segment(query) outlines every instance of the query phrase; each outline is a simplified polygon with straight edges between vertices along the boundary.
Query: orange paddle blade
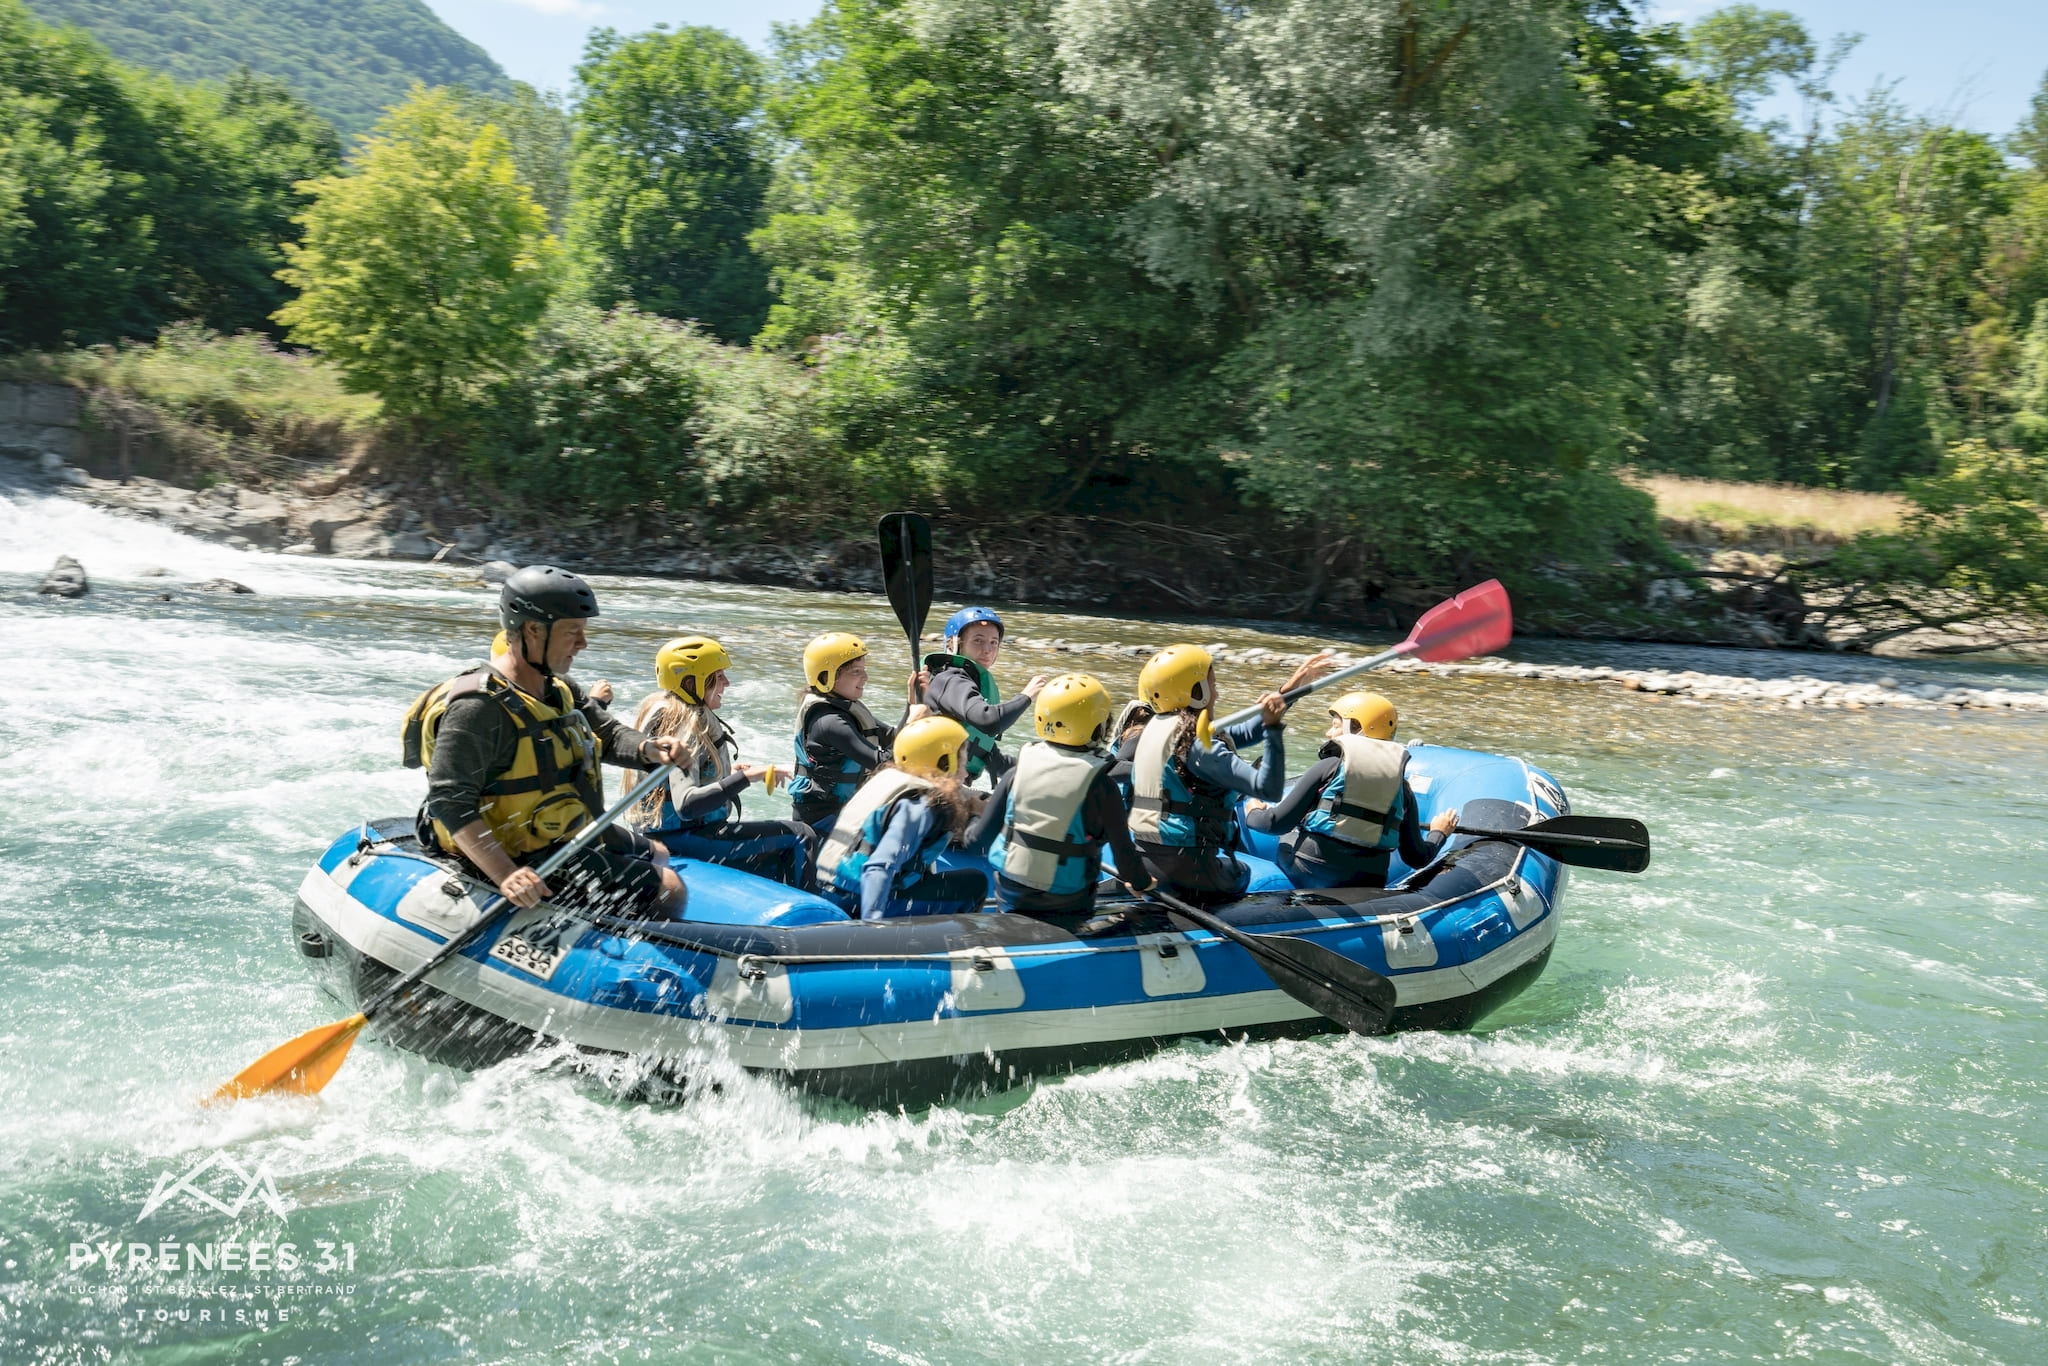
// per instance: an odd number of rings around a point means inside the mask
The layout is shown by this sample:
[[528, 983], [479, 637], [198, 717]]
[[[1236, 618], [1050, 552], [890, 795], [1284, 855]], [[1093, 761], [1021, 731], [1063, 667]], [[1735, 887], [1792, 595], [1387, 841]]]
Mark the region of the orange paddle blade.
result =
[[1494, 652], [1505, 646], [1512, 637], [1512, 613], [1506, 589], [1498, 580], [1489, 580], [1468, 590], [1424, 613], [1404, 644], [1413, 648], [1404, 652], [1423, 662], [1449, 662]]
[[322, 1090], [338, 1070], [368, 1018], [360, 1012], [344, 1020], [312, 1029], [265, 1054], [210, 1096], [209, 1103], [240, 1099], [266, 1093], [313, 1094]]

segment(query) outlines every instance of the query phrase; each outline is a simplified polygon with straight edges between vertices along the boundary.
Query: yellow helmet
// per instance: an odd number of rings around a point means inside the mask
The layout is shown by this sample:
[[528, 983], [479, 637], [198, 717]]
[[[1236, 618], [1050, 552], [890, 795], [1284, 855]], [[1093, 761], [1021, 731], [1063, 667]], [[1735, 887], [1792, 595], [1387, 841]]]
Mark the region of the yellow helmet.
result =
[[803, 664], [807, 687], [820, 693], [830, 693], [835, 683], [839, 670], [848, 663], [867, 654], [867, 649], [861, 638], [845, 632], [829, 632], [813, 639], [804, 649]]
[[1382, 695], [1373, 692], [1357, 691], [1344, 694], [1331, 704], [1328, 714], [1355, 724], [1359, 732], [1367, 737], [1384, 740], [1393, 739], [1397, 725], [1397, 712], [1391, 701]]
[[1106, 738], [1112, 710], [1111, 698], [1105, 684], [1091, 675], [1080, 673], [1064, 673], [1050, 680], [1037, 696], [1034, 711], [1035, 729], [1039, 737], [1060, 744], [1079, 747], [1099, 744]]
[[670, 640], [659, 649], [656, 656], [657, 686], [689, 703], [701, 704], [706, 696], [710, 676], [731, 666], [730, 656], [719, 642], [704, 636], [685, 636]]
[[947, 717], [929, 716], [907, 724], [898, 732], [893, 748], [894, 759], [900, 768], [914, 773], [958, 776], [963, 770], [968, 733], [960, 723]]
[[1156, 713], [1163, 714], [1191, 707], [1206, 708], [1214, 701], [1207, 680], [1214, 663], [1208, 651], [1194, 645], [1176, 644], [1156, 654], [1141, 671], [1138, 687], [1139, 697]]

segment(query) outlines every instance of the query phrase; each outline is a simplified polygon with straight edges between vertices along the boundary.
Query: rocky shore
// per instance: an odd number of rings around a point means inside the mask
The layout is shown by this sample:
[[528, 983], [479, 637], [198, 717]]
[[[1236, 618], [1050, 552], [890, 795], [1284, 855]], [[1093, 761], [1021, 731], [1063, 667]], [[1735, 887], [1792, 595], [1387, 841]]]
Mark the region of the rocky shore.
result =
[[[1539, 664], [1496, 658], [1484, 658], [1449, 664], [1427, 664], [1401, 659], [1382, 667], [1389, 674], [1473, 675], [1613, 685], [1628, 691], [1686, 698], [1751, 703], [1778, 707], [1853, 710], [1887, 708], [2048, 713], [2048, 692], [1903, 683], [1891, 677], [1849, 682], [1823, 680], [1800, 674], [1776, 678], [1590, 666]], [[1019, 636], [1014, 645], [1054, 653], [1144, 659], [1159, 648], [1158, 644], [1083, 643]], [[1305, 653], [1233, 648], [1219, 642], [1204, 647], [1221, 663], [1289, 669], [1307, 657]], [[1336, 651], [1336, 665], [1343, 668], [1368, 656]]]

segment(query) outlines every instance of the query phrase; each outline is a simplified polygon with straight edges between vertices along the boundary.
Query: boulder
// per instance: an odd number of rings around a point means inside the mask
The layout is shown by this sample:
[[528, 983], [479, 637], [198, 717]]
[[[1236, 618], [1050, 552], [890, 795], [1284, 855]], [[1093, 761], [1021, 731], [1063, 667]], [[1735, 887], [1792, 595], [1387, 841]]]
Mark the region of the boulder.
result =
[[358, 521], [339, 527], [332, 532], [329, 541], [331, 554], [349, 558], [373, 559], [390, 557], [391, 551], [391, 537], [381, 529], [370, 523]]
[[253, 595], [255, 590], [234, 580], [218, 577], [190, 585], [192, 592]]
[[75, 599], [85, 596], [90, 590], [89, 580], [81, 564], [69, 555], [60, 555], [54, 565], [39, 585], [37, 593], [52, 595], [67, 599]]
[[502, 559], [492, 559], [480, 566], [479, 573], [486, 584], [501, 584], [515, 572], [519, 566]]
[[393, 558], [431, 559], [439, 548], [439, 544], [418, 530], [403, 530], [388, 536], [388, 552]]

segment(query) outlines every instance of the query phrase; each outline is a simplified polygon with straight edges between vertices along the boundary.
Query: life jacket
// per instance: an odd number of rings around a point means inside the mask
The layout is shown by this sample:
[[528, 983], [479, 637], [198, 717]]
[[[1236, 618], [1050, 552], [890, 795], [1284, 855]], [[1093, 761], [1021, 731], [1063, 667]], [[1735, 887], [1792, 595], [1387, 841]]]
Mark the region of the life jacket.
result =
[[1083, 818], [1086, 797], [1098, 774], [1113, 761], [1107, 753], [1037, 741], [1022, 748], [1012, 775], [1003, 831], [989, 854], [991, 864], [1012, 882], [1047, 893], [1068, 894], [1093, 885], [1100, 875], [1101, 842], [1087, 839]]
[[645, 808], [636, 808], [632, 818], [635, 827], [651, 834], [688, 830], [720, 824], [734, 817], [733, 802], [727, 802], [704, 814], [686, 820], [678, 814], [678, 801], [693, 789], [721, 782], [731, 774], [733, 760], [737, 752], [737, 739], [716, 713], [705, 713], [711, 731], [710, 742], [689, 772], [677, 767], [662, 789], [657, 814], [651, 818], [643, 814]]
[[[992, 706], [1000, 705], [1001, 697], [995, 680], [979, 663], [963, 655], [938, 653], [926, 657], [924, 667], [935, 676], [943, 670], [954, 669], [965, 673], [976, 683], [981, 700]], [[997, 751], [999, 737], [975, 726], [964, 717], [943, 711], [934, 704], [934, 710], [960, 723], [969, 735], [965, 773], [969, 780], [980, 777], [985, 770], [990, 756]]]
[[806, 690], [799, 702], [796, 723], [794, 764], [788, 790], [793, 805], [830, 803], [842, 806], [855, 795], [873, 770], [844, 755], [813, 755], [808, 741], [808, 729], [812, 715], [821, 708], [844, 710], [860, 735], [886, 751], [885, 728], [861, 703]]
[[1393, 849], [1398, 846], [1404, 804], [1403, 779], [1409, 751], [1399, 742], [1346, 733], [1329, 743], [1340, 751], [1343, 760], [1338, 771], [1326, 785], [1316, 806], [1302, 818], [1301, 827], [1317, 836], [1367, 848]]
[[[578, 693], [566, 679], [549, 677], [550, 702], [526, 695], [490, 666], [448, 680], [425, 691], [409, 708], [402, 728], [403, 764], [410, 768], [430, 767], [442, 719], [452, 701], [480, 694], [497, 702], [516, 728], [518, 740], [512, 765], [485, 783], [479, 804], [481, 814], [505, 853], [515, 857], [564, 841], [604, 809], [597, 737], [580, 709]], [[433, 820], [430, 831], [444, 852], [458, 852], [453, 835], [440, 820]]]
[[[899, 803], [930, 790], [934, 783], [892, 767], [876, 772], [841, 809], [818, 857], [818, 867], [834, 880], [842, 894], [859, 897], [862, 872], [884, 834]], [[912, 858], [909, 867], [897, 870], [892, 890], [899, 891], [910, 887], [924, 876], [952, 838], [943, 823], [935, 822], [934, 832]]]
[[1138, 738], [1131, 766], [1132, 787], [1129, 826], [1134, 838], [1157, 846], [1204, 851], [1229, 849], [1235, 842], [1233, 804], [1227, 793], [1193, 777], [1173, 758], [1172, 749], [1183, 715], [1176, 712], [1158, 716], [1148, 723]]

